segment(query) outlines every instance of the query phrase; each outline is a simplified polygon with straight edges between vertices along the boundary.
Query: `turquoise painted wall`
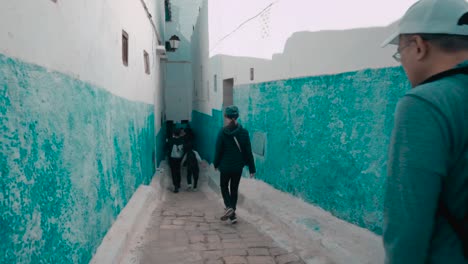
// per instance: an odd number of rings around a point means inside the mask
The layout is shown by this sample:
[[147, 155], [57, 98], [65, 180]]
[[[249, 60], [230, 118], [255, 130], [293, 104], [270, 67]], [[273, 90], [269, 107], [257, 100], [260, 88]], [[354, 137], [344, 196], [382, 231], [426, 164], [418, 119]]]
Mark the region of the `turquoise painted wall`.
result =
[[[249, 130], [251, 137], [256, 131], [266, 136], [265, 156], [256, 156], [258, 177], [278, 189], [302, 198], [323, 208], [340, 218], [380, 234], [383, 215], [383, 196], [385, 185], [387, 148], [393, 124], [393, 116], [397, 101], [410, 87], [402, 68], [371, 69], [334, 75], [301, 78], [257, 84], [236, 86], [234, 90], [234, 101], [241, 111], [241, 123]], [[205, 128], [199, 132], [211, 136], [218, 127], [206, 128], [214, 123], [204, 118], [194, 119], [194, 123], [202, 119], [201, 125]], [[193, 117], [199, 117], [200, 113], [195, 113]], [[201, 152], [209, 153], [210, 149]], [[212, 145], [212, 141], [206, 145]]]
[[213, 162], [214, 158], [214, 150], [217, 136], [219, 132], [223, 125], [223, 114], [221, 110], [217, 110], [213, 109], [211, 116], [206, 114], [195, 111], [192, 112], [192, 117], [191, 126], [194, 132], [195, 136], [195, 148], [204, 159], [211, 163]]
[[159, 166], [162, 160], [164, 160], [166, 155], [165, 149], [166, 139], [166, 126], [167, 125], [163, 124], [156, 136], [156, 167], [160, 167]]
[[149, 182], [154, 172], [155, 140], [153, 105], [129, 101], [113, 95], [102, 89], [57, 72], [51, 72], [42, 67], [25, 63], [0, 54], [0, 241], [0, 263], [88, 263], [103, 237], [139, 185]]

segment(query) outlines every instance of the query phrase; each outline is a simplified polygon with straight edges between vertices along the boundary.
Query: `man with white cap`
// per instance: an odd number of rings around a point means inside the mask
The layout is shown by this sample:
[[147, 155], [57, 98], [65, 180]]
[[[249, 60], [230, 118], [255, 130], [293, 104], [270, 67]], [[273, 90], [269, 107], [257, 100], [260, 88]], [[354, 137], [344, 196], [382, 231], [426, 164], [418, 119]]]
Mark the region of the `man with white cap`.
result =
[[384, 227], [383, 236], [386, 253], [386, 263], [396, 264], [443, 263], [464, 264], [468, 263], [467, 243], [468, 179], [468, 3], [464, 0], [420, 0], [409, 8], [399, 23], [397, 32], [384, 42], [384, 46], [390, 44], [399, 45], [394, 58], [401, 63], [413, 88], [398, 103], [389, 151], [387, 188], [385, 196]]

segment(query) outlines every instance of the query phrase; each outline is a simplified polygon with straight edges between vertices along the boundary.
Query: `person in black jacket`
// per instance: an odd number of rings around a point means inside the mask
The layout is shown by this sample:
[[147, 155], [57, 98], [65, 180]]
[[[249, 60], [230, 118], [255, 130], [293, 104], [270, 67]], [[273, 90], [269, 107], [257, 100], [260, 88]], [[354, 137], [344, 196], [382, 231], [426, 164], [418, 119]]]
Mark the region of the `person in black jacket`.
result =
[[[200, 168], [199, 163], [202, 162], [201, 158], [197, 151], [194, 150], [191, 142], [185, 142], [184, 148], [185, 154], [181, 164], [186, 167], [187, 167], [187, 183], [188, 187], [187, 190], [190, 191], [190, 190], [197, 191], [197, 187], [198, 183]], [[194, 182], [192, 190], [192, 175], [193, 177]]]
[[235, 214], [238, 197], [238, 190], [241, 177], [244, 166], [247, 165], [249, 169], [251, 179], [255, 176], [256, 169], [251, 148], [251, 144], [248, 131], [241, 126], [237, 121], [240, 112], [236, 106], [230, 106], [225, 109], [224, 117], [228, 125], [221, 129], [217, 138], [214, 162], [215, 169], [220, 171], [220, 186], [225, 206], [225, 212], [221, 218], [222, 222], [231, 219], [231, 223], [236, 223], [237, 219]]
[[193, 148], [194, 147], [195, 135], [189, 123], [188, 123], [185, 129], [184, 130], [185, 134], [184, 138], [185, 142], [191, 144]]
[[173, 134], [173, 137], [169, 139], [167, 146], [167, 156], [169, 157], [169, 161], [174, 189], [174, 193], [178, 193], [180, 188], [181, 180], [181, 165], [182, 159], [185, 153], [183, 148], [184, 142], [183, 138], [181, 136], [181, 129], [176, 129]]

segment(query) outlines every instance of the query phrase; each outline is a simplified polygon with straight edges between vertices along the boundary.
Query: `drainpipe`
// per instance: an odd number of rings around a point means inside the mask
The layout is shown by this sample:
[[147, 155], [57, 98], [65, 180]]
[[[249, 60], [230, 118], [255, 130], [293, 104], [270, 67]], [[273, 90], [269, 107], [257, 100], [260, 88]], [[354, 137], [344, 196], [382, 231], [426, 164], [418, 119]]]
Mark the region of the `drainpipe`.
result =
[[148, 10], [146, 3], [145, 4], [144, 0], [140, 0], [141, 4], [142, 4], [144, 9], [147, 14], [147, 16], [157, 37], [159, 45], [163, 44], [162, 43], [161, 37], [159, 33], [153, 20], [152, 21], [152, 16], [150, 12]]

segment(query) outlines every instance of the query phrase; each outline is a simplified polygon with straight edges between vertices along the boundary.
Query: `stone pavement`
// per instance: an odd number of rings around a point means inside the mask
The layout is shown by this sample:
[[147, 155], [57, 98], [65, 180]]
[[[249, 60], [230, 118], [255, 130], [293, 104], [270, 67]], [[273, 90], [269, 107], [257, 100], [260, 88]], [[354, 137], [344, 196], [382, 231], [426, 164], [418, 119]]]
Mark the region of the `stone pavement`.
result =
[[203, 191], [193, 192], [182, 191], [177, 194], [168, 192], [163, 203], [158, 206], [152, 213], [150, 222], [144, 233], [138, 247], [131, 249], [133, 257], [131, 261], [126, 262], [149, 264], [183, 264], [187, 263], [200, 264], [264, 264], [277, 263], [282, 264], [305, 263], [296, 254], [280, 247], [269, 237], [263, 234], [250, 224], [240, 218], [237, 224], [232, 225], [228, 222], [220, 222], [219, 218], [223, 211], [222, 205], [207, 196]]

